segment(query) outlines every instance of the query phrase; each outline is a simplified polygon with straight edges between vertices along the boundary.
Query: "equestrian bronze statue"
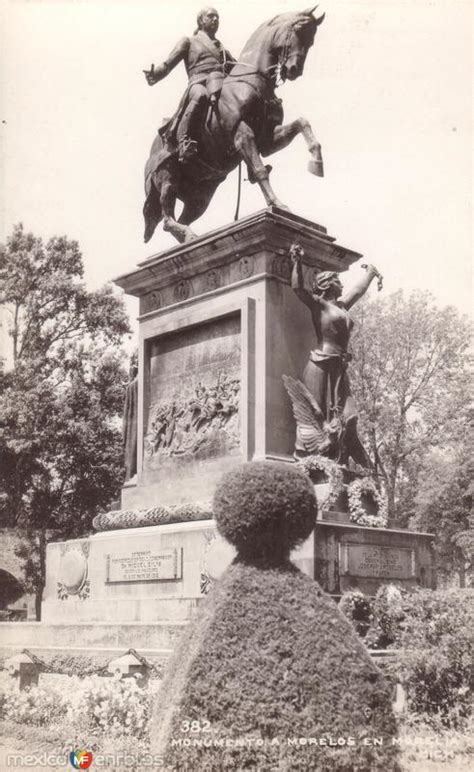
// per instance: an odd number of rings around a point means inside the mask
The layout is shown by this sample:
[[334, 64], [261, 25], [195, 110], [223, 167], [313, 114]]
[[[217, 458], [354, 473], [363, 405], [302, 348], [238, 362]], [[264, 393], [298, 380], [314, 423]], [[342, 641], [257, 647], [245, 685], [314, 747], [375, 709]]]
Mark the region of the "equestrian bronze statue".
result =
[[[284, 148], [301, 132], [311, 155], [308, 169], [314, 174], [323, 176], [321, 148], [314, 136], [309, 122], [303, 116], [283, 126], [282, 101], [274, 96], [278, 82], [292, 81], [302, 75], [307, 54], [324, 16], [317, 18], [313, 15], [314, 8], [303, 12], [282, 14], [261, 25], [250, 38], [236, 62], [215, 37], [220, 18], [214, 8], [205, 8], [198, 16], [198, 29], [194, 37], [181, 40], [163, 64], [145, 71], [147, 82], [152, 85], [160, 80], [182, 60], [187, 68], [189, 83], [175, 116], [160, 129], [153, 143], [145, 171], [145, 243], [150, 240], [159, 222], [181, 243], [197, 238], [189, 226], [205, 212], [218, 186], [242, 160], [247, 164], [250, 181], [259, 183], [267, 205], [287, 208], [276, 196], [269, 182], [270, 167], [263, 164], [261, 156], [267, 156]], [[178, 198], [184, 205], [179, 219], [175, 220], [175, 205]]]

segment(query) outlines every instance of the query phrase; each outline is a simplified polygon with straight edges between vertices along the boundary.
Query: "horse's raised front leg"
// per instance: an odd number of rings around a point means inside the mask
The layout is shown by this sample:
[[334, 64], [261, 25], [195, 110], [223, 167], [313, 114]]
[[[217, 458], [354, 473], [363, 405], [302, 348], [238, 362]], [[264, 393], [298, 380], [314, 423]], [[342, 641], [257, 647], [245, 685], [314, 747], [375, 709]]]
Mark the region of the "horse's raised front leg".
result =
[[260, 186], [266, 202], [268, 206], [276, 206], [284, 209], [288, 209], [277, 197], [272, 188], [269, 181], [269, 173], [267, 168], [263, 163], [258, 151], [254, 134], [251, 128], [244, 122], [240, 122], [235, 133], [234, 140], [234, 144], [237, 150], [249, 168], [254, 177]]
[[298, 134], [302, 134], [305, 140], [312, 157], [308, 165], [308, 170], [312, 173], [318, 176], [324, 176], [323, 163], [320, 144], [315, 138], [310, 124], [306, 118], [301, 117], [289, 123], [275, 128], [272, 140], [262, 153], [263, 156], [267, 156], [284, 148], [289, 145]]

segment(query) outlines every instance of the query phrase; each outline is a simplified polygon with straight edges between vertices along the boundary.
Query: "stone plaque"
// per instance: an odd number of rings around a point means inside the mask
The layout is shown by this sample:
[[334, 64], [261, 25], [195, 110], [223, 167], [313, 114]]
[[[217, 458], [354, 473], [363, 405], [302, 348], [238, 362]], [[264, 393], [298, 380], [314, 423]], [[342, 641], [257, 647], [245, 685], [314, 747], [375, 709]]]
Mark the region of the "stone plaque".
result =
[[182, 551], [175, 548], [161, 551], [149, 550], [139, 550], [124, 554], [107, 554], [106, 583], [125, 582], [166, 581], [182, 579]]
[[340, 575], [349, 575], [363, 577], [397, 578], [404, 579], [415, 577], [415, 555], [414, 550], [407, 547], [395, 547], [366, 544], [340, 544]]

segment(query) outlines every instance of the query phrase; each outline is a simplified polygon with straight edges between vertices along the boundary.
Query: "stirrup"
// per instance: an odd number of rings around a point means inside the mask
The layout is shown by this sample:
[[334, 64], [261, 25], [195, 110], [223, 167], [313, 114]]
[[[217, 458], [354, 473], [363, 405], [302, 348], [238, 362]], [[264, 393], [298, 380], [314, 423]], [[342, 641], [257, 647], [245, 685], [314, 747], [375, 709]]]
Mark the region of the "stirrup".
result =
[[185, 162], [193, 158], [197, 154], [198, 150], [198, 146], [197, 142], [186, 137], [181, 141], [179, 148], [179, 162]]

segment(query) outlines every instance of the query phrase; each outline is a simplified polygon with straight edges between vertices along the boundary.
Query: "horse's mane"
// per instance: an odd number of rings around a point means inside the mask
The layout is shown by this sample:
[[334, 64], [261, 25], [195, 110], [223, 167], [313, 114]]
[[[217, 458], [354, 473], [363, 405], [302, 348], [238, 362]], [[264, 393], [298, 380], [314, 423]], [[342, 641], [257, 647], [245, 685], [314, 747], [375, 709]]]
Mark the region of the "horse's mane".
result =
[[288, 26], [301, 25], [301, 32], [306, 27], [314, 27], [316, 30], [315, 19], [312, 15], [305, 14], [301, 12], [287, 12], [273, 17], [260, 25], [253, 33], [245, 45], [239, 58], [242, 59], [248, 51], [248, 49], [253, 49], [256, 43], [261, 42], [261, 38], [266, 31], [274, 31], [273, 28], [282, 25]]

